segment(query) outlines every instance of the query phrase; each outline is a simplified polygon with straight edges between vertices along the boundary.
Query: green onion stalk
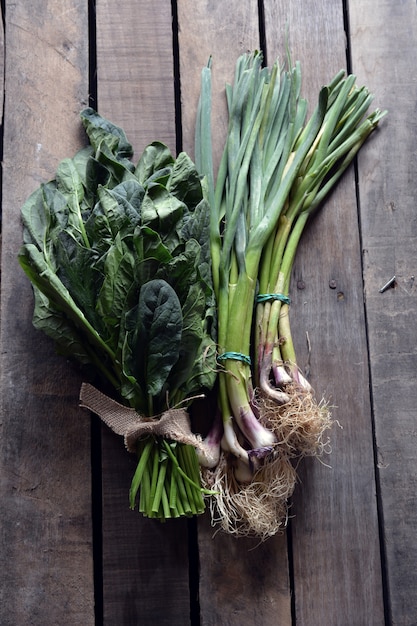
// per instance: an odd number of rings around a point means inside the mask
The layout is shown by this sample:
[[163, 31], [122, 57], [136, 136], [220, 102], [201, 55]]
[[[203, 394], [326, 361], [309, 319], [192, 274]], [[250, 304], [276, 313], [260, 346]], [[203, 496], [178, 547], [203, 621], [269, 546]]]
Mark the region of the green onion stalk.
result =
[[[271, 354], [275, 351], [276, 356], [281, 352], [292, 354], [291, 341], [285, 342], [280, 350], [280, 336], [276, 334], [281, 309], [288, 306], [291, 271], [298, 244], [308, 219], [322, 204], [326, 197], [350, 164], [369, 135], [376, 127], [379, 121], [385, 113], [378, 110], [362, 119], [373, 98], [365, 87], [359, 88], [355, 86], [355, 76], [344, 77], [344, 72], [339, 72], [329, 86], [329, 95], [328, 106], [321, 130], [311, 150], [307, 155], [291, 190], [287, 205], [280, 217], [277, 226], [264, 250], [259, 278], [259, 290], [261, 294], [271, 293], [270, 302], [265, 303], [261, 300], [257, 306], [257, 327], [260, 331], [256, 336], [257, 378], [263, 388], [268, 391], [269, 370], [272, 367], [276, 384], [280, 386], [282, 373], [279, 369], [279, 360], [275, 358], [270, 365]], [[288, 364], [292, 378], [301, 385], [307, 385], [296, 366], [290, 359]]]
[[[290, 407], [289, 400], [298, 405], [306, 404], [308, 410], [297, 410], [297, 425], [292, 434], [296, 450], [313, 454], [320, 448], [322, 432], [329, 427], [328, 414], [325, 406], [315, 404], [310, 396], [313, 391], [297, 365], [297, 360], [290, 325], [290, 289], [291, 273], [298, 245], [308, 220], [322, 206], [325, 199], [352, 161], [367, 138], [374, 130], [385, 113], [378, 109], [367, 116], [367, 111], [373, 98], [366, 87], [356, 87], [356, 77], [352, 75], [346, 76], [341, 70], [330, 83], [327, 109], [322, 126], [312, 147], [305, 159], [291, 189], [286, 207], [279, 219], [276, 228], [264, 250], [259, 277], [259, 294], [270, 294], [267, 298], [258, 297], [256, 307], [256, 319], [254, 339], [256, 360], [254, 377], [262, 397], [268, 399], [267, 419], [278, 436], [283, 437], [283, 425], [285, 421], [285, 410], [279, 410], [277, 423], [271, 416], [271, 400], [279, 402], [282, 392], [288, 397], [286, 408]], [[289, 444], [288, 431], [285, 436]]]
[[[372, 97], [366, 89], [355, 87], [355, 77], [339, 72], [330, 83], [320, 90], [317, 106], [307, 122], [307, 101], [301, 97], [301, 71], [299, 63], [286, 71], [276, 62], [271, 69], [264, 67], [262, 53], [254, 52], [240, 57], [237, 61], [233, 86], [226, 86], [229, 121], [226, 141], [216, 180], [213, 171], [210, 117], [211, 107], [211, 60], [203, 72], [196, 131], [195, 161], [200, 173], [206, 177], [207, 195], [211, 210], [211, 246], [213, 281], [218, 310], [219, 382], [219, 402], [223, 423], [223, 466], [219, 470], [215, 487], [220, 493], [226, 484], [229, 491], [222, 502], [217, 497], [217, 508], [225, 530], [234, 533], [238, 524], [243, 528], [242, 534], [265, 536], [275, 533], [279, 525], [273, 517], [282, 513], [282, 502], [291, 494], [295, 481], [287, 459], [295, 457], [294, 446], [278, 422], [283, 420], [282, 408], [290, 405], [294, 385], [309, 390], [309, 384], [298, 370], [289, 322], [289, 296], [291, 272], [298, 244], [306, 224], [351, 162], [366, 139], [384, 114], [378, 110], [364, 119]], [[261, 504], [271, 499], [275, 502], [264, 513], [271, 518], [271, 523], [259, 524]], [[254, 489], [252, 506], [248, 506], [248, 489]], [[278, 421], [274, 416], [277, 406], [279, 415]]]
[[257, 466], [259, 459], [270, 453], [276, 442], [275, 434], [260, 423], [254, 403], [251, 361], [251, 340], [255, 297], [262, 253], [286, 205], [289, 193], [321, 127], [327, 105], [327, 88], [322, 89], [317, 107], [308, 124], [304, 126], [307, 104], [300, 96], [301, 72], [298, 64], [290, 71], [282, 71], [276, 62], [271, 70], [262, 66], [262, 53], [256, 52], [240, 57], [237, 62], [234, 85], [226, 88], [229, 116], [229, 125], [226, 143], [215, 185], [211, 159], [211, 143], [209, 130], [210, 90], [209, 86], [210, 66], [204, 69], [196, 141], [196, 165], [203, 174], [207, 173], [208, 195], [211, 206], [211, 245], [213, 280], [218, 309], [218, 340], [222, 370], [219, 375], [219, 399], [224, 429], [223, 446], [248, 466]]

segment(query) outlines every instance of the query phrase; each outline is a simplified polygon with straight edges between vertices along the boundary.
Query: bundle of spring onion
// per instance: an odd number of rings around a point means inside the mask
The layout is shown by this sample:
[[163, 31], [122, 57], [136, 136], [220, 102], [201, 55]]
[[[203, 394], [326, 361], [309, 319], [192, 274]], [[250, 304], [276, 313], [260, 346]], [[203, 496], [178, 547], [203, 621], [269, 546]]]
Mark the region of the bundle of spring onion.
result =
[[200, 173], [206, 176], [211, 214], [210, 238], [214, 287], [218, 306], [219, 384], [218, 401], [224, 429], [212, 431], [206, 439], [213, 447], [221, 442], [222, 453], [220, 463], [204, 472], [206, 482], [216, 493], [212, 500], [212, 515], [226, 532], [238, 535], [255, 535], [263, 539], [276, 533], [286, 521], [288, 497], [293, 493], [296, 477], [292, 461], [296, 457], [319, 454], [324, 446], [323, 434], [331, 422], [325, 403], [316, 401], [310, 386], [298, 369], [289, 322], [289, 296], [291, 272], [298, 244], [306, 222], [326, 197], [384, 114], [378, 110], [367, 116], [372, 97], [366, 88], [355, 86], [355, 77], [339, 72], [329, 84], [321, 89], [315, 110], [306, 124], [307, 102], [300, 97], [301, 73], [299, 64], [285, 71], [276, 62], [271, 69], [262, 66], [262, 53], [256, 52], [239, 57], [236, 66], [234, 84], [226, 88], [229, 122], [223, 154], [216, 180], [213, 171], [210, 118], [211, 102], [211, 63], [203, 69], [201, 93], [197, 120], [195, 160]]
[[[174, 159], [165, 145], [155, 142], [146, 148], [135, 167], [131, 161], [132, 149], [122, 129], [104, 119], [90, 108], [80, 114], [91, 145], [60, 163], [54, 179], [34, 192], [23, 206], [24, 242], [19, 255], [20, 264], [33, 284], [35, 297], [34, 324], [54, 340], [60, 354], [76, 360], [82, 365], [84, 376], [107, 394], [97, 396], [92, 386], [88, 397], [98, 400], [104, 415], [112, 415], [116, 432], [125, 415], [124, 406], [131, 407], [128, 420], [143, 433], [128, 445], [138, 453], [138, 463], [130, 491], [130, 504], [147, 516], [162, 519], [200, 513], [205, 509], [196, 449], [198, 442], [191, 434], [175, 436], [178, 421], [187, 422], [186, 410], [194, 396], [211, 388], [215, 380], [215, 305], [211, 278], [209, 240], [209, 212], [195, 166], [184, 152]], [[172, 437], [161, 435], [161, 424], [165, 433], [175, 433]]]

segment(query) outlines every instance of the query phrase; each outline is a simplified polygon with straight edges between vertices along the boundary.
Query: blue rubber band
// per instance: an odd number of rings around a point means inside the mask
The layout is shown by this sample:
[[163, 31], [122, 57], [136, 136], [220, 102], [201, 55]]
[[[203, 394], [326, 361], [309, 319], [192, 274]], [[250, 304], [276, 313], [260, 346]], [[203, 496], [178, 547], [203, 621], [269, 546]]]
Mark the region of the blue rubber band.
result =
[[289, 297], [284, 295], [285, 294], [277, 293], [271, 293], [269, 294], [258, 294], [256, 297], [256, 301], [257, 303], [261, 303], [271, 301], [278, 300], [285, 304], [290, 305], [291, 301]]
[[251, 364], [251, 358], [248, 356], [241, 353], [235, 352], [225, 352], [223, 353], [217, 357], [219, 362], [220, 361], [230, 359], [237, 360], [241, 361], [250, 366]]

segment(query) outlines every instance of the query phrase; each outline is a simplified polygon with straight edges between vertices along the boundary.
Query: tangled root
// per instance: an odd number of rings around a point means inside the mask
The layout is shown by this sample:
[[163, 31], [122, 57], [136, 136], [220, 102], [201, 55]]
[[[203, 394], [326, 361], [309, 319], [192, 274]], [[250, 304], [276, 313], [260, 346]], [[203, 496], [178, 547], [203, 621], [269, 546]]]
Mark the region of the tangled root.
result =
[[256, 390], [254, 402], [261, 424], [275, 433], [278, 442], [272, 454], [256, 472], [248, 483], [237, 480], [240, 473], [234, 456], [222, 451], [219, 464], [212, 470], [202, 469], [203, 486], [215, 492], [210, 498], [209, 503], [212, 525], [220, 527], [225, 533], [240, 537], [255, 537], [263, 541], [283, 530], [286, 526], [288, 515], [288, 501], [294, 490], [297, 477], [294, 460], [307, 456], [319, 456], [330, 451], [329, 440], [323, 433], [332, 426], [331, 416], [328, 405], [324, 402], [317, 403], [312, 391], [293, 383], [284, 386], [290, 400], [282, 406], [278, 404], [262, 390]]
[[210, 498], [210, 508], [212, 524], [218, 525], [225, 533], [241, 537], [256, 537], [263, 541], [281, 531], [285, 528], [288, 512], [288, 499], [292, 495], [296, 481], [296, 473], [289, 459], [285, 453], [279, 451], [271, 461], [267, 463], [257, 471], [249, 483], [239, 483], [235, 478], [233, 465], [230, 461], [230, 455], [222, 453], [220, 462], [214, 470], [204, 470], [202, 474], [203, 482], [207, 488], [214, 490], [216, 494]]
[[295, 384], [286, 385], [285, 390], [289, 397], [289, 402], [283, 405], [278, 405], [261, 390], [257, 390], [256, 397], [256, 403], [259, 413], [260, 422], [274, 432], [280, 445], [290, 457], [321, 456], [329, 446], [329, 439], [325, 437], [325, 433], [332, 425], [331, 416], [328, 405], [324, 402], [317, 403], [313, 392], [302, 388]]

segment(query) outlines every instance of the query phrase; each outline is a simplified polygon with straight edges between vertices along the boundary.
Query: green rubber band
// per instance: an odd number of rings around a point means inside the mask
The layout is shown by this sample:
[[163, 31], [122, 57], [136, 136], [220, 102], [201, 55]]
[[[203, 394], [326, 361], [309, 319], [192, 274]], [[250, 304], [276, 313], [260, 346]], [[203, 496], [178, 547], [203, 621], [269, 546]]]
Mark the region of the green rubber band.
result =
[[248, 356], [241, 353], [235, 352], [225, 352], [217, 357], [218, 361], [220, 361], [230, 359], [237, 360], [241, 361], [250, 366], [251, 364], [251, 358]]
[[269, 301], [279, 300], [285, 304], [290, 305], [291, 302], [289, 297], [283, 294], [279, 293], [273, 293], [269, 294], [258, 294], [256, 297], [256, 301], [257, 303], [261, 303]]

